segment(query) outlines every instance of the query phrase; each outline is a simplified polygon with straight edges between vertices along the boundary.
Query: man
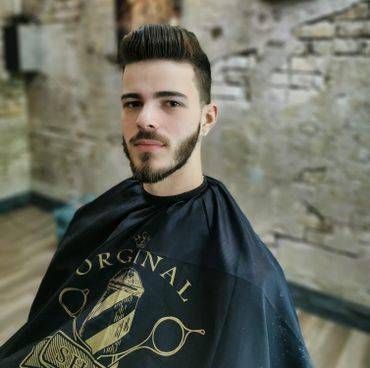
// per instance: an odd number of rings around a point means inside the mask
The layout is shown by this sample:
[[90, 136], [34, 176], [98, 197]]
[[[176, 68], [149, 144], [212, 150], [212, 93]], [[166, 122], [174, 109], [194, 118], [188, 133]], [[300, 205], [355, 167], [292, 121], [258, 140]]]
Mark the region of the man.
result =
[[121, 42], [122, 78], [122, 114], [123, 150], [129, 162], [133, 175], [82, 207], [76, 212], [45, 274], [31, 308], [27, 322], [0, 350], [0, 367], [177, 367], [222, 368], [312, 367], [303, 339], [298, 320], [282, 269], [266, 246], [260, 239], [222, 182], [203, 173], [201, 163], [201, 140], [214, 127], [217, 117], [217, 105], [210, 100], [211, 74], [210, 65], [194, 34], [178, 26], [160, 25], [145, 25], [126, 35]]

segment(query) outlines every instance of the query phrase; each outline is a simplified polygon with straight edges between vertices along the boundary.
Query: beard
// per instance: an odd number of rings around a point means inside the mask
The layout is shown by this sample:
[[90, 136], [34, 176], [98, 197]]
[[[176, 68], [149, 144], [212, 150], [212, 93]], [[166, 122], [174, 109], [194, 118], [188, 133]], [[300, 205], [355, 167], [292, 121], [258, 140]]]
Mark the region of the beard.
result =
[[[133, 177], [135, 179], [142, 183], [156, 183], [164, 179], [185, 165], [192, 153], [198, 141], [201, 124], [199, 121], [197, 129], [187, 137], [180, 142], [177, 147], [174, 154], [173, 164], [171, 164], [167, 167], [159, 169], [152, 169], [150, 160], [153, 156], [153, 152], [147, 152], [141, 153], [139, 158], [141, 162], [141, 166], [136, 166], [131, 157], [126, 143], [124, 137], [122, 137], [122, 144], [124, 153], [129, 162]], [[154, 139], [162, 141], [156, 137], [155, 133], [148, 131], [140, 131], [133, 141], [136, 141], [140, 139]]]

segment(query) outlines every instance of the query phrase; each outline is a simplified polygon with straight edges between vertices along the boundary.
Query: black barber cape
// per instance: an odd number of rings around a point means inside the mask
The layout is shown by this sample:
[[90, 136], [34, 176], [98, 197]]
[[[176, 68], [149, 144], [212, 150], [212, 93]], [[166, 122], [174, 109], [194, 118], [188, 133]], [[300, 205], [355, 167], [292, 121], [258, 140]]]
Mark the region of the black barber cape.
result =
[[156, 196], [145, 191], [141, 183], [132, 177], [124, 180], [95, 199], [79, 208], [72, 219], [44, 276], [30, 310], [28, 320], [0, 349], [0, 368], [25, 367], [90, 368], [94, 367], [147, 368], [249, 368], [312, 367], [283, 271], [274, 257], [252, 228], [250, 223], [222, 182], [205, 174], [203, 183], [190, 191], [170, 196]]

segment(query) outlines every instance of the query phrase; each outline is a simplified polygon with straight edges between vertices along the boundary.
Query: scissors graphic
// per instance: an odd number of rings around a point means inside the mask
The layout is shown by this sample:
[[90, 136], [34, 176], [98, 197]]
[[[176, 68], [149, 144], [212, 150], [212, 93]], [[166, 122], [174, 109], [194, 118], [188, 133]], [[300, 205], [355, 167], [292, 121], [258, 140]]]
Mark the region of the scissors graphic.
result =
[[[107, 366], [109, 367], [113, 366], [117, 362], [127, 355], [137, 350], [142, 349], [146, 349], [150, 350], [159, 355], [164, 356], [169, 356], [174, 354], [179, 351], [184, 344], [189, 334], [193, 332], [198, 333], [205, 335], [205, 330], [203, 329], [193, 330], [186, 327], [177, 317], [171, 316], [167, 316], [159, 319], [154, 325], [151, 332], [146, 339], [139, 344], [134, 346], [127, 350], [119, 353], [113, 354], [108, 354], [100, 355], [97, 359], [105, 357], [112, 357], [112, 362]], [[181, 338], [178, 344], [174, 349], [166, 351], [159, 348], [155, 342], [155, 331], [160, 324], [168, 320], [173, 320], [181, 329]], [[146, 344], [150, 339], [153, 346], [147, 345]]]
[[[185, 326], [179, 318], [172, 316], [166, 316], [159, 319], [154, 325], [149, 335], [140, 343], [124, 351], [118, 353], [106, 354], [101, 354], [94, 357], [97, 361], [111, 358], [111, 361], [107, 367], [112, 367], [117, 364], [122, 358], [135, 351], [142, 349], [147, 349], [161, 356], [170, 356], [176, 353], [181, 349], [190, 333], [198, 333], [205, 336], [205, 329], [190, 329]], [[76, 341], [77, 341], [89, 351], [91, 351], [91, 347], [82, 339], [78, 332], [77, 325], [77, 317], [87, 302], [88, 289], [83, 290], [75, 288], [67, 288], [63, 290], [59, 296], [59, 300], [63, 307], [73, 319], [72, 323], [73, 327], [73, 334]], [[158, 343], [156, 343], [155, 332], [161, 324], [165, 323], [167, 321], [173, 321], [181, 330], [181, 337], [176, 347], [170, 350], [163, 350], [158, 347]], [[64, 293], [69, 291], [80, 291], [83, 295], [83, 305], [75, 311], [71, 311], [67, 305], [63, 301], [63, 297]]]

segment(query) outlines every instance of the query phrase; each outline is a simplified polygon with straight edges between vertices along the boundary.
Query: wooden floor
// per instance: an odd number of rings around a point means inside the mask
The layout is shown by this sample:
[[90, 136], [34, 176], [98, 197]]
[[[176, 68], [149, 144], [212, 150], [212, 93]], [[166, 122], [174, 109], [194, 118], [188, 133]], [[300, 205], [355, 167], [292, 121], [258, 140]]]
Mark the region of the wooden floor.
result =
[[[29, 309], [42, 277], [56, 248], [56, 231], [52, 214], [33, 206], [30, 206], [15, 210], [0, 216], [0, 346], [13, 334], [17, 331], [26, 320]], [[306, 344], [316, 368], [370, 368], [370, 335], [355, 329], [349, 329], [343, 326], [321, 318], [315, 315], [305, 313], [298, 309], [298, 314]]]

